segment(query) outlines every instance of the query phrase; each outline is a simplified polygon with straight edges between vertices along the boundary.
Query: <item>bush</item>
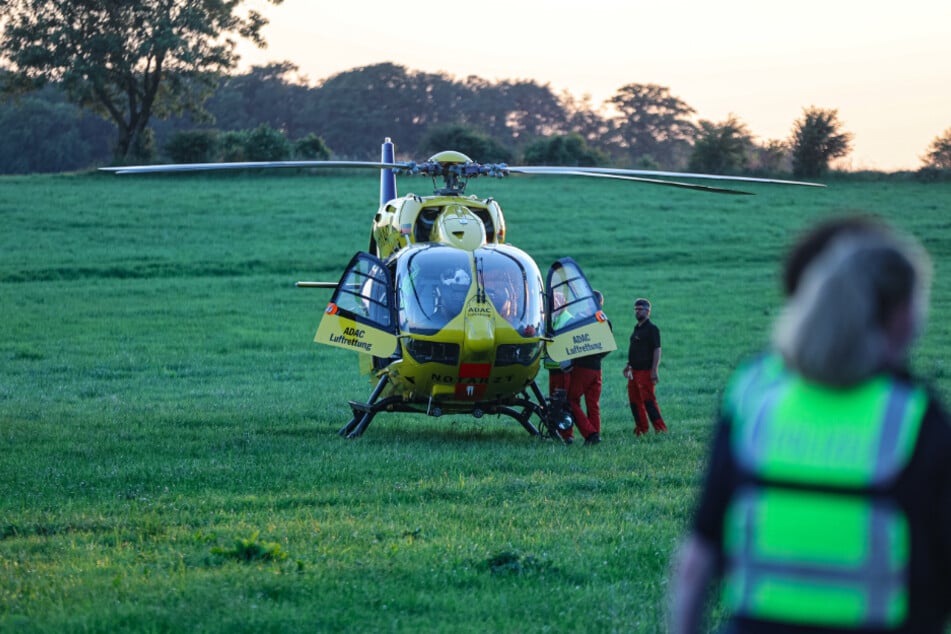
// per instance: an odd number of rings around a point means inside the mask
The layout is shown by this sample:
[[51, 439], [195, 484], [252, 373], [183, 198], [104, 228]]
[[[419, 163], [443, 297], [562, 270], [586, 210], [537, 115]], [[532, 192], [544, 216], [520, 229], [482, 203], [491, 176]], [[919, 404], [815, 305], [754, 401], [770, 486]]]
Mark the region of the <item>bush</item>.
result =
[[490, 137], [473, 129], [460, 125], [435, 127], [425, 136], [420, 146], [421, 152], [427, 155], [446, 150], [454, 150], [465, 154], [475, 162], [508, 162], [512, 160], [512, 152]]
[[331, 156], [331, 152], [322, 138], [311, 133], [296, 141], [294, 145], [294, 154], [298, 159], [313, 160], [328, 160]]
[[270, 127], [266, 124], [262, 124], [248, 134], [245, 149], [246, 160], [253, 161], [280, 161], [289, 159], [292, 151], [291, 144], [283, 133]]
[[947, 169], [931, 166], [927, 166], [922, 168], [921, 168], [915, 172], [915, 179], [920, 182], [928, 183], [939, 182], [951, 182], [951, 169]]
[[564, 166], [579, 166], [592, 167], [605, 163], [606, 157], [596, 149], [589, 148], [583, 137], [576, 133], [537, 140], [528, 146], [524, 153], [524, 163], [529, 164]]
[[300, 140], [293, 146], [283, 133], [263, 124], [253, 130], [235, 130], [222, 133], [214, 130], [188, 130], [175, 133], [166, 144], [164, 150], [174, 163], [198, 163], [218, 161], [227, 162], [260, 161], [280, 161], [289, 159], [292, 155], [292, 149], [297, 149], [298, 155], [310, 158], [329, 159], [330, 153], [322, 139], [312, 134]]
[[190, 130], [175, 133], [164, 146], [164, 150], [173, 163], [198, 163], [214, 161], [217, 157], [218, 141], [218, 132], [213, 130]]
[[228, 162], [238, 162], [248, 160], [246, 149], [249, 143], [249, 135], [247, 131], [239, 130], [237, 131], [228, 131], [221, 135], [219, 139], [219, 157], [221, 161]]

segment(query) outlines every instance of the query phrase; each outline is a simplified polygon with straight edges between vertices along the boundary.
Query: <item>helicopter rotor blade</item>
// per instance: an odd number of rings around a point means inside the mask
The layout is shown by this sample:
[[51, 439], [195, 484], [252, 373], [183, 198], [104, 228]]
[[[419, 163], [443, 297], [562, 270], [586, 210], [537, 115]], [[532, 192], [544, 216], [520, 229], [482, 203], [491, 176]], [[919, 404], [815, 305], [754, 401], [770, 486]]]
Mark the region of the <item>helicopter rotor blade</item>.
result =
[[[647, 183], [717, 193], [737, 195], [754, 195], [753, 192], [702, 185], [669, 180], [596, 172], [584, 172], [570, 170], [572, 171], [542, 172], [522, 172], [528, 174], [577, 176], [614, 179]], [[518, 168], [509, 168], [510, 171], [518, 173]]]
[[661, 184], [670, 183], [662, 178], [682, 178], [772, 184], [815, 187], [825, 188], [824, 184], [811, 182], [755, 177], [666, 171], [593, 167], [519, 166], [506, 167], [509, 172], [531, 174], [562, 174], [569, 173], [573, 175], [606, 175], [636, 177], [634, 181], [644, 178], [649, 182]]
[[390, 163], [359, 161], [275, 161], [198, 163], [102, 167], [98, 170], [118, 174], [172, 173], [177, 172], [212, 171], [252, 169], [287, 168], [356, 168], [379, 169], [397, 169], [402, 170], [411, 169], [415, 165], [411, 163]]

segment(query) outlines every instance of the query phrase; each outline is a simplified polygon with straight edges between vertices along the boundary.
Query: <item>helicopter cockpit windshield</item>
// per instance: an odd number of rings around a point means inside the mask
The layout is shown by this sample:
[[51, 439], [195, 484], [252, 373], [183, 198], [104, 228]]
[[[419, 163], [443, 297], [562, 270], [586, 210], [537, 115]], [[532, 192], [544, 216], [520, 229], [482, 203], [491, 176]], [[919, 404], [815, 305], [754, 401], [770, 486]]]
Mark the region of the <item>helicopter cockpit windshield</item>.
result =
[[541, 332], [543, 295], [540, 277], [533, 262], [518, 250], [505, 246], [490, 246], [476, 250], [477, 270], [482, 276], [482, 284], [488, 297], [499, 314], [522, 334], [529, 337]]
[[400, 290], [399, 316], [401, 329], [420, 334], [434, 334], [462, 311], [472, 282], [470, 257], [468, 252], [439, 245], [434, 245], [419, 250], [400, 260], [397, 270], [397, 285]]
[[401, 330], [418, 334], [433, 334], [444, 327], [463, 310], [474, 282], [477, 287], [473, 296], [478, 299], [480, 289], [485, 291], [484, 298], [492, 303], [498, 313], [524, 336], [534, 336], [541, 332], [543, 320], [543, 296], [541, 278], [533, 261], [518, 250], [504, 245], [492, 245], [469, 252], [440, 245], [430, 245], [399, 260], [396, 274], [397, 286], [400, 290], [399, 317]]

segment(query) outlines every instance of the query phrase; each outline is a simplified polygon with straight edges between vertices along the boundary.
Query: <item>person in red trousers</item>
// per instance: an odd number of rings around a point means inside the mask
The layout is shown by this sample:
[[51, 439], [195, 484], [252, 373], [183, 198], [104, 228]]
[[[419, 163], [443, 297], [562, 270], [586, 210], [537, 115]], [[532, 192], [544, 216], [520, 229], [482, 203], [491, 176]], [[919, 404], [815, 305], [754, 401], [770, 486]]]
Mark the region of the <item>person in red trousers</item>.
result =
[[[567, 398], [573, 419], [580, 433], [585, 440], [585, 445], [598, 444], [601, 440], [600, 398], [602, 390], [602, 379], [601, 360], [609, 353], [598, 353], [577, 358], [573, 360], [567, 391]], [[600, 291], [594, 290], [593, 293], [599, 309], [603, 308], [604, 298]], [[580, 406], [583, 397], [586, 409]]]
[[656, 399], [654, 388], [658, 381], [658, 371], [661, 358], [661, 337], [659, 328], [650, 320], [651, 302], [644, 298], [637, 298], [634, 304], [634, 310], [637, 323], [631, 336], [628, 357], [628, 363], [623, 372], [628, 381], [628, 396], [635, 423], [634, 435], [638, 436], [647, 433], [652, 425], [656, 432], [666, 432], [667, 428], [665, 424]]
[[[553, 401], [559, 399], [567, 405], [567, 394], [570, 382], [571, 362], [557, 363], [546, 355], [544, 361], [544, 367], [548, 370], [549, 378], [549, 396]], [[560, 291], [555, 291], [553, 295], [553, 326], [557, 328], [569, 322], [572, 316], [565, 307], [566, 301], [565, 295]], [[573, 444], [573, 427], [559, 432], [566, 444]]]

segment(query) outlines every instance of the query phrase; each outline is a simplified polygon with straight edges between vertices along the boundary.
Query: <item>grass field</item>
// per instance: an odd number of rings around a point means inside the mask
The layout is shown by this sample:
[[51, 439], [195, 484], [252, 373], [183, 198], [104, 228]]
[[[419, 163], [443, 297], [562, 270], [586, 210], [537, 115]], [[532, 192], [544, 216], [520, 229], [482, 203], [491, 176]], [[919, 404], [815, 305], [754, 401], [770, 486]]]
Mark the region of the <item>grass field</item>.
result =
[[[559, 256], [574, 256], [604, 296], [621, 351], [605, 359], [602, 445], [562, 447], [532, 438], [511, 419], [380, 415], [360, 440], [346, 441], [335, 432], [350, 417], [348, 399], [364, 400], [372, 387], [347, 352], [311, 343], [328, 293], [293, 288], [298, 279], [335, 281], [352, 253], [366, 248], [378, 192], [376, 175], [120, 177], [89, 175], [0, 178], [0, 632], [418, 632], [662, 632], [668, 557], [689, 519], [721, 386], [737, 360], [762, 347], [779, 305], [778, 258], [799, 230], [820, 217], [858, 210], [877, 213], [920, 237], [934, 257], [936, 274], [931, 321], [912, 363], [947, 399], [951, 394], [951, 185], [834, 182], [825, 190], [756, 186], [757, 197], [731, 197], [617, 182], [533, 178], [474, 181], [469, 192], [497, 197], [506, 213], [509, 242], [533, 254], [543, 271]], [[635, 440], [621, 375], [635, 296], [649, 296], [664, 337], [659, 400], [671, 433]], [[400, 190], [429, 194], [429, 180], [400, 180]]]

